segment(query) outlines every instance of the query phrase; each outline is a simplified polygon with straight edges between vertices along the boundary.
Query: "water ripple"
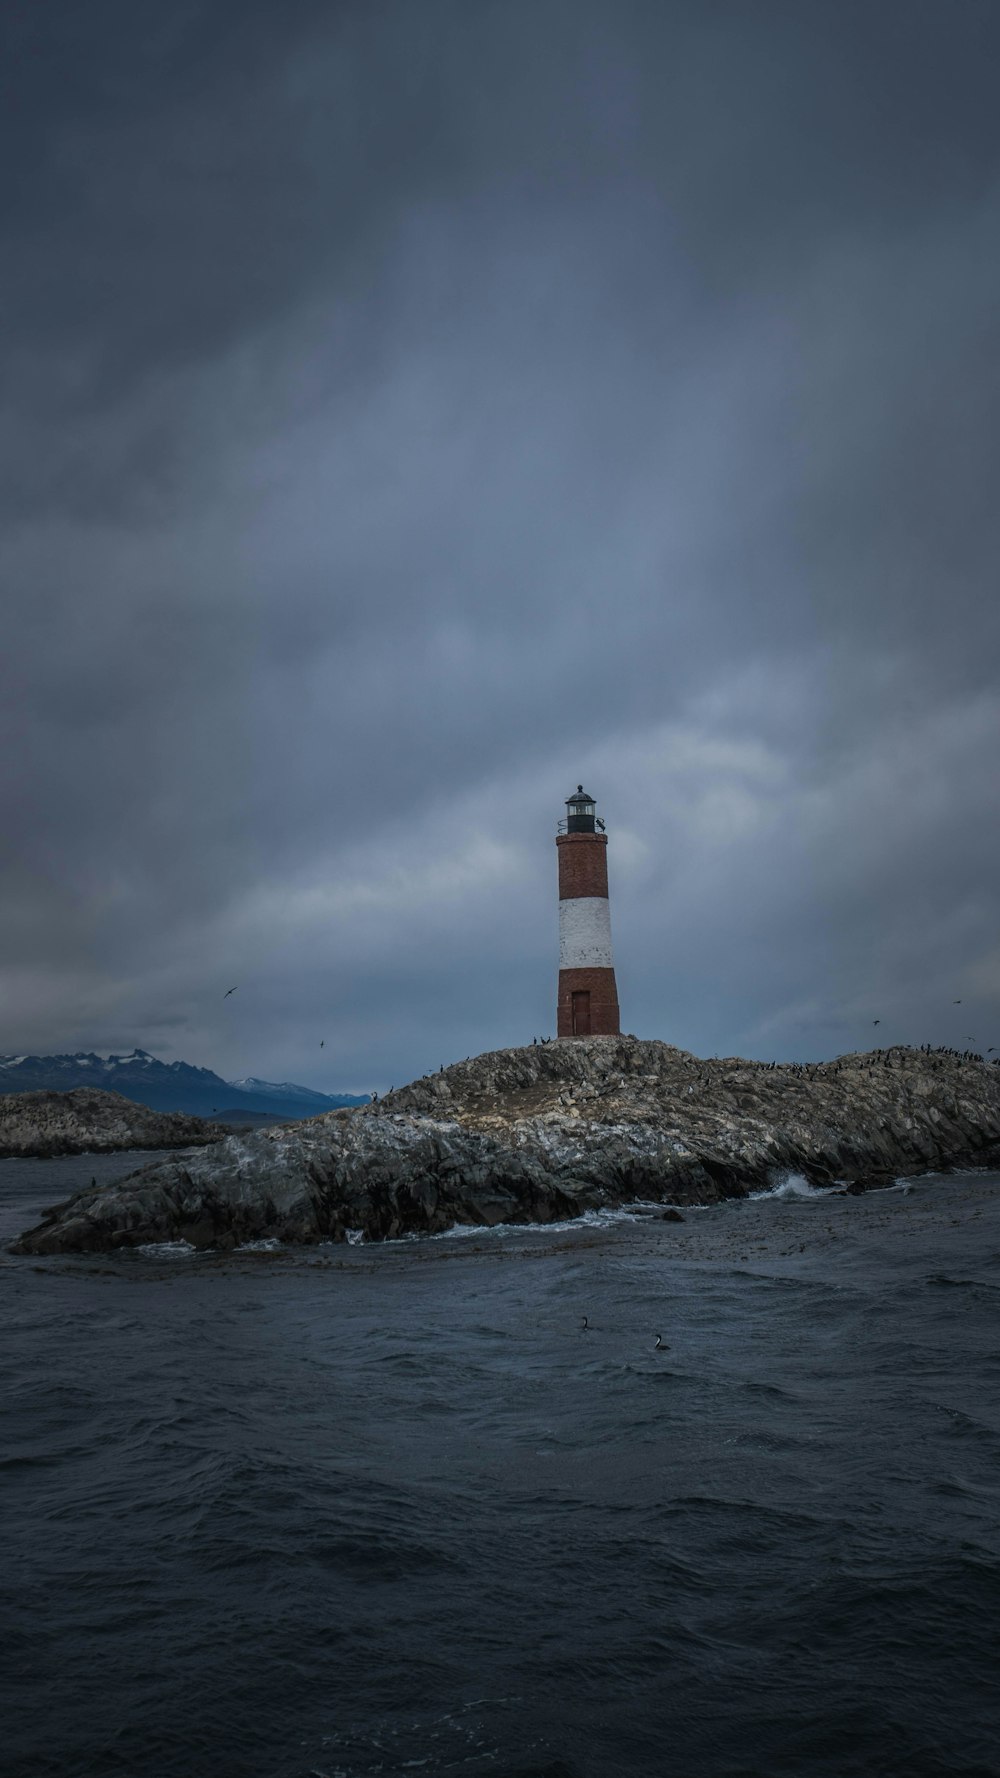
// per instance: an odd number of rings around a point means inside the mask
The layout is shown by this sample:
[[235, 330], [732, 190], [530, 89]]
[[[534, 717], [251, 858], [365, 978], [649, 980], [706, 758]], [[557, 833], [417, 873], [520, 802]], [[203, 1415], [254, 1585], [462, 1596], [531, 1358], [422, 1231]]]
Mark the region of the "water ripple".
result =
[[[1000, 1178], [940, 1181], [947, 1209], [927, 1186], [852, 1200], [791, 1190], [668, 1225], [637, 1214], [576, 1227], [305, 1254], [153, 1255], [5, 1267], [6, 1337], [0, 1356], [5, 1555], [0, 1581], [6, 1661], [0, 1672], [9, 1778], [399, 1778], [412, 1773], [470, 1778], [868, 1778], [995, 1777], [995, 1675], [1000, 1648], [1000, 1434], [992, 1267], [1000, 1250]], [[36, 1176], [45, 1202], [58, 1197], [54, 1165]], [[11, 1187], [23, 1196], [35, 1175], [21, 1165]]]

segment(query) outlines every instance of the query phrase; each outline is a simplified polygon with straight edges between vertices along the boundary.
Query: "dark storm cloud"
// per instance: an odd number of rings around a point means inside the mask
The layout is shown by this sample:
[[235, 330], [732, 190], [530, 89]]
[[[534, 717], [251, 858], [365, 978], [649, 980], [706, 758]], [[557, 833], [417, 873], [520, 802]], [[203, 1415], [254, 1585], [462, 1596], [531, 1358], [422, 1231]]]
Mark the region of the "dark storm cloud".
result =
[[[427, 6], [189, 6], [155, 22], [138, 7], [24, 8], [16, 18], [6, 163], [19, 169], [4, 225], [9, 365], [3, 414], [9, 835], [5, 1048], [141, 1043], [225, 1068], [316, 1080], [319, 1042], [343, 1085], [382, 1080], [549, 1027], [553, 981], [552, 824], [571, 785], [586, 775], [612, 823], [617, 955], [627, 1024], [697, 1048], [806, 1053], [858, 1044], [882, 1015], [900, 1038], [950, 1037], [950, 990], [996, 1008], [996, 847], [983, 816], [996, 729], [998, 151], [991, 78], [1000, 26], [992, 6]], [[242, 982], [239, 1004], [215, 998], [220, 976]]]

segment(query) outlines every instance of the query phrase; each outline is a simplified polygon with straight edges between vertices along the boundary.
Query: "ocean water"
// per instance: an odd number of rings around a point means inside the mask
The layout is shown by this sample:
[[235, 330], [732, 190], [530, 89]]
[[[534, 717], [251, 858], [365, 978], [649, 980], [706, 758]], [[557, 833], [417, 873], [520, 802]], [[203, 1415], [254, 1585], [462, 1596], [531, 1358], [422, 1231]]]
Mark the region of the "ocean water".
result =
[[[481, 1778], [716, 1778], [989, 1775], [1000, 1773], [1000, 1174], [927, 1179], [855, 1200], [813, 1191], [793, 1179], [777, 1194], [665, 1221], [641, 1212], [577, 1225], [294, 1252], [266, 1246], [223, 1258], [174, 1247], [109, 1258], [0, 1259], [3, 1323], [1, 1767], [6, 1778]], [[5, 1240], [91, 1176], [113, 1177], [149, 1156], [0, 1163], [0, 1216]]]

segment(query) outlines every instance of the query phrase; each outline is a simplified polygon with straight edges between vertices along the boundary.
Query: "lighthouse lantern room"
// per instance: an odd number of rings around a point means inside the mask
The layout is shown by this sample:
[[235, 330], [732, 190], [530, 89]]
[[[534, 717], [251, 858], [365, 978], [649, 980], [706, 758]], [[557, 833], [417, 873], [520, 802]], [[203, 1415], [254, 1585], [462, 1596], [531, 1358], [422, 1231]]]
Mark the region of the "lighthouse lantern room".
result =
[[612, 955], [607, 866], [607, 837], [593, 798], [579, 784], [576, 793], [566, 800], [567, 815], [558, 832], [560, 962], [557, 1013], [558, 1038], [619, 1035], [620, 1017]]
[[592, 833], [596, 831], [596, 803], [584, 792], [581, 784], [576, 794], [567, 800], [566, 832], [587, 832]]

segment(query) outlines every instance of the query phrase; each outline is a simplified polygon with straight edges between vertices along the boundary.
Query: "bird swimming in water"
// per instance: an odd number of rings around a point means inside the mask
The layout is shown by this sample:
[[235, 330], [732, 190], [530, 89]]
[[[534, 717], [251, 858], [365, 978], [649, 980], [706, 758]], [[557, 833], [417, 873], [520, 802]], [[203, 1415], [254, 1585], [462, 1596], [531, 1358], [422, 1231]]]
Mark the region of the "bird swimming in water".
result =
[[228, 998], [233, 992], [237, 991], [237, 987], [235, 986], [226, 991], [223, 998]]
[[662, 1340], [662, 1335], [657, 1334], [654, 1349], [659, 1349], [670, 1350], [669, 1345]]
[[957, 999], [953, 1001], [953, 1004], [957, 1005], [962, 1004], [962, 1003], [961, 999]]
[[581, 1331], [589, 1329], [589, 1322], [588, 1318], [585, 1314], [582, 1321]]

